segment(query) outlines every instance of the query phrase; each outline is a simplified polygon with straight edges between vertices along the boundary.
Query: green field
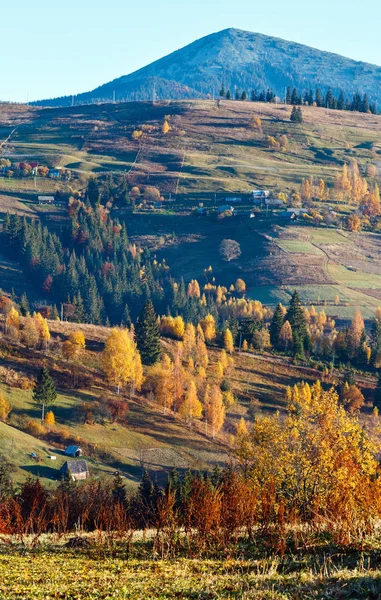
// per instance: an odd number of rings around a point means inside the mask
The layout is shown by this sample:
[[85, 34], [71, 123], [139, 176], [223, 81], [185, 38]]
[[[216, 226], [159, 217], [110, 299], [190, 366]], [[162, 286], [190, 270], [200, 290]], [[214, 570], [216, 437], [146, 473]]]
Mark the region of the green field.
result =
[[290, 253], [313, 254], [319, 254], [322, 252], [310, 243], [311, 242], [306, 242], [294, 240], [287, 240], [278, 242], [278, 246], [283, 250]]

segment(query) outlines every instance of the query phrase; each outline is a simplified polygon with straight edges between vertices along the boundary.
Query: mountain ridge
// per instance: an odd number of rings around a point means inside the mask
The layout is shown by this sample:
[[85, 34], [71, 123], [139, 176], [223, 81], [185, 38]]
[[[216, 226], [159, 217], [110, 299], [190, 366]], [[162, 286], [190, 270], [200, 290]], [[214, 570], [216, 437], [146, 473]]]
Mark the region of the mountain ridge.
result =
[[[279, 38], [233, 28], [229, 28], [205, 36], [127, 75], [123, 75], [88, 92], [75, 96], [75, 104], [99, 102], [125, 101], [151, 100], [155, 93], [158, 99], [184, 99], [199, 98], [217, 94], [222, 82], [226, 88], [245, 90], [272, 88], [278, 96], [283, 98], [284, 88], [289, 85], [301, 90], [319, 87], [325, 92], [330, 87], [335, 93], [343, 90], [348, 97], [355, 92], [367, 93], [373, 101], [381, 101], [381, 66], [352, 59], [336, 54]], [[36, 101], [33, 105], [62, 106], [71, 104], [72, 96]]]

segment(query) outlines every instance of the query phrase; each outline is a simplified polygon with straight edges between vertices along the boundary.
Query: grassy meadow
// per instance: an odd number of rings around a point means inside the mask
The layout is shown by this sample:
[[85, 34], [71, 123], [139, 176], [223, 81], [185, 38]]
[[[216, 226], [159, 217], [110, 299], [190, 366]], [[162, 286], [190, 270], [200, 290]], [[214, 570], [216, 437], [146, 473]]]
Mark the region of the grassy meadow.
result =
[[284, 557], [264, 553], [255, 548], [250, 549], [246, 557], [198, 559], [177, 558], [170, 560], [159, 557], [152, 559], [139, 542], [133, 543], [131, 555], [126, 559], [122, 546], [116, 553], [95, 546], [86, 551], [65, 549], [62, 542], [46, 544], [46, 538], [38, 550], [32, 551], [18, 549], [17, 544], [0, 547], [0, 597], [4, 600], [25, 599], [32, 600], [60, 598], [85, 598], [89, 600], [111, 599], [146, 600], [200, 599], [253, 600], [294, 600], [337, 599], [376, 600], [381, 595], [381, 572], [379, 565], [377, 545], [370, 551], [346, 553], [338, 549], [322, 547], [320, 551], [302, 555], [298, 553]]

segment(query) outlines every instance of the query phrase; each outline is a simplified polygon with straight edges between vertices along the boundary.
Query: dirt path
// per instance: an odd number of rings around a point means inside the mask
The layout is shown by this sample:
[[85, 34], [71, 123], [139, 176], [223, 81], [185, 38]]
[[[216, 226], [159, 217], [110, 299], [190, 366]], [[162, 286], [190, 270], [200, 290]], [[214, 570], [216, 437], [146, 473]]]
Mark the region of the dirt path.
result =
[[0, 148], [4, 149], [5, 145], [9, 142], [11, 138], [16, 131], [18, 127], [17, 125], [10, 133], [7, 138], [0, 143]]

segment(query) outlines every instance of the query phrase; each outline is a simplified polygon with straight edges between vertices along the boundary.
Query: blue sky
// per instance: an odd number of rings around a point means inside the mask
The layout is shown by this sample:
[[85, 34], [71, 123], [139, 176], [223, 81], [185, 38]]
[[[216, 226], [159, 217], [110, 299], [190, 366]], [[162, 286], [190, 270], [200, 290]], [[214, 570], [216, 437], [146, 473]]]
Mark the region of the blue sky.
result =
[[362, 5], [352, 0], [319, 0], [313, 3], [302, 0], [272, 0], [267, 2], [255, 0], [191, 0], [187, 2], [176, 0], [133, 0], [70, 0], [60, 3], [43, 0], [0, 0], [0, 38], [2, 43], [0, 85], [0, 100], [23, 101], [89, 91], [103, 83], [131, 72], [207, 34], [231, 27], [272, 35], [381, 65], [381, 45], [378, 41], [381, 18], [381, 2], [370, 0]]

